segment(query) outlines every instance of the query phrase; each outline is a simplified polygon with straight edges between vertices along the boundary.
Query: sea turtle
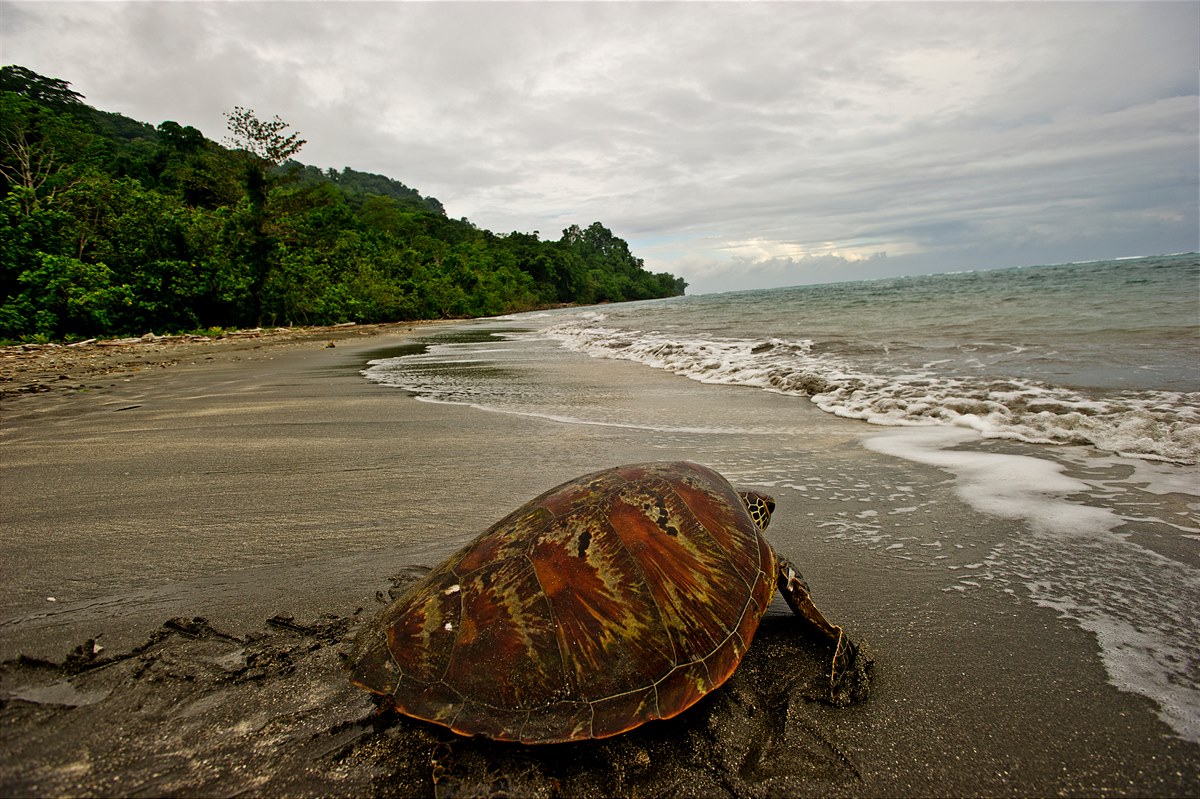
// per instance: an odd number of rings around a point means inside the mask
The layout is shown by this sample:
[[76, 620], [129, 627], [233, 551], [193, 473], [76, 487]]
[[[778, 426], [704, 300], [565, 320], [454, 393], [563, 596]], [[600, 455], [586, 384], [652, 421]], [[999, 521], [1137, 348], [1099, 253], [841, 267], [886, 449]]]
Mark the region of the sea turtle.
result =
[[726, 680], [740, 662], [778, 586], [792, 609], [835, 644], [829, 698], [837, 704], [866, 689], [868, 658], [814, 606], [796, 567], [777, 555], [761, 534], [775, 508], [772, 498], [754, 491], [738, 492], [717, 472], [691, 462], [631, 464], [585, 475], [546, 492], [506, 516], [397, 599], [360, 633], [348, 663], [352, 683], [381, 696], [403, 714], [443, 725], [460, 734], [527, 743], [554, 743], [617, 735], [652, 720], [676, 716]]

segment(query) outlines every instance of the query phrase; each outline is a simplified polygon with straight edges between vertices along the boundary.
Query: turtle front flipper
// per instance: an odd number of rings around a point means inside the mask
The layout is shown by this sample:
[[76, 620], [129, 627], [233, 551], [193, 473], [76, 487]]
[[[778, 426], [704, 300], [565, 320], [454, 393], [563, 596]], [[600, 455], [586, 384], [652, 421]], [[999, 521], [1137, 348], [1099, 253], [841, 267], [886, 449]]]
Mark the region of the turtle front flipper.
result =
[[808, 588], [798, 570], [786, 559], [777, 556], [778, 570], [778, 587], [791, 609], [834, 642], [835, 648], [831, 667], [829, 689], [829, 701], [839, 707], [865, 699], [869, 692], [872, 666], [874, 661], [865, 646], [860, 647], [847, 636], [843, 628], [828, 621], [812, 601]]

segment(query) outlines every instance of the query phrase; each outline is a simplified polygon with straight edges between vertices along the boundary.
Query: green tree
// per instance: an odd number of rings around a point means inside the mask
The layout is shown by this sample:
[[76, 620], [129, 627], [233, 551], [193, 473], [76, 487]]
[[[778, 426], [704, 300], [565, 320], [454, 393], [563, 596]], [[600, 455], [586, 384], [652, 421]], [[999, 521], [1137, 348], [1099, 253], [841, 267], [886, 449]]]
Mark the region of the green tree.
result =
[[45, 77], [19, 65], [0, 66], [0, 91], [10, 92], [23, 96], [40, 105], [59, 110], [78, 110], [86, 108], [81, 94], [70, 89], [70, 83], [63, 80]]
[[25, 213], [31, 213], [38, 202], [53, 196], [55, 192], [70, 184], [78, 169], [86, 160], [95, 138], [77, 118], [45, 107], [17, 93], [0, 90], [0, 178], [8, 189], [20, 190], [20, 204]]
[[243, 232], [246, 238], [245, 254], [250, 266], [251, 275], [250, 296], [255, 323], [261, 325], [263, 319], [263, 294], [272, 270], [272, 245], [266, 230], [269, 218], [268, 200], [270, 170], [297, 153], [306, 142], [296, 133], [285, 135], [283, 131], [290, 126], [277, 116], [265, 122], [257, 118], [252, 110], [238, 107], [225, 114], [230, 135], [227, 141], [234, 149], [244, 154], [245, 184], [249, 213], [244, 219], [248, 223]]
[[284, 132], [290, 125], [275, 115], [269, 122], [258, 119], [253, 110], [236, 106], [233, 110], [225, 114], [230, 135], [226, 141], [232, 149], [245, 151], [261, 161], [274, 166], [278, 166], [296, 154], [307, 142], [295, 132], [284, 136]]
[[0, 311], [0, 328], [51, 338], [61, 338], [70, 335], [100, 335], [115, 328], [113, 312], [130, 302], [122, 287], [113, 283], [111, 270], [104, 264], [88, 264], [69, 256], [41, 253], [38, 264], [22, 273], [19, 279], [24, 289], [17, 297], [9, 299]]

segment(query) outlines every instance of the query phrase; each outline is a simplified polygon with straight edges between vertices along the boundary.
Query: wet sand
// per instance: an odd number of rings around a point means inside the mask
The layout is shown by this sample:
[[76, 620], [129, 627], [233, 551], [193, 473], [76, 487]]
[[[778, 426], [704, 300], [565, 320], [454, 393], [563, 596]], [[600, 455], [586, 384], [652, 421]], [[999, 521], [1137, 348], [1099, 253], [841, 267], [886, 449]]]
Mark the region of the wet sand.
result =
[[[605, 465], [651, 459], [704, 458], [693, 442], [419, 402], [358, 376], [365, 360], [406, 345], [405, 332], [325, 331], [295, 340], [185, 344], [161, 367], [132, 362], [106, 373], [70, 374], [50, 390], [4, 398], [0, 439], [0, 574], [6, 589], [0, 599], [0, 795], [582, 795], [762, 796], [797, 795], [1197, 795], [1200, 747], [1174, 737], [1148, 700], [1109, 685], [1090, 634], [1059, 623], [1054, 613], [990, 592], [948, 593], [939, 574], [891, 559], [869, 558], [809, 529], [832, 514], [835, 498], [782, 496], [770, 537], [802, 567], [823, 610], [869, 644], [877, 659], [874, 694], [862, 704], [838, 709], [813, 700], [828, 654], [823, 644], [799, 635], [784, 611], [770, 616], [731, 682], [684, 715], [605, 742], [531, 748], [464, 739], [384, 712], [344, 680], [339, 654], [393, 592], [512, 508], [557, 482]], [[810, 456], [817, 471], [871, 470], [878, 485], [915, 484], [933, 512], [921, 522], [984, 532], [1011, 522], [978, 514], [961, 504], [943, 471], [866, 454], [852, 425], [812, 412], [824, 447]], [[647, 397], [676, 378], [609, 363], [612, 379], [645, 382]]]

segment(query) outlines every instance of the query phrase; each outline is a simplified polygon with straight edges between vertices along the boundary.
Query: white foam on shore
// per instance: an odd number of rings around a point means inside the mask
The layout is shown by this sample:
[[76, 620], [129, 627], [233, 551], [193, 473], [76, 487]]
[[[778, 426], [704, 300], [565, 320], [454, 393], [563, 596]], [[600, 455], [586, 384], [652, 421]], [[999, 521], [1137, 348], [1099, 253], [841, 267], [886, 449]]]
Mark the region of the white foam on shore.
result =
[[[777, 436], [791, 431], [777, 425], [763, 426], [672, 423], [670, 414], [660, 414], [660, 418], [623, 418], [604, 403], [593, 402], [591, 396], [581, 405], [567, 397], [548, 396], [549, 386], [529, 386], [502, 376], [490, 376], [488, 371], [521, 363], [526, 358], [523, 350], [502, 345], [499, 341], [493, 345], [451, 343], [434, 345], [426, 352], [370, 361], [361, 374], [373, 382], [401, 389], [412, 394], [418, 401], [467, 407], [477, 410], [545, 420], [565, 424], [624, 429], [673, 434]], [[563, 411], [573, 408], [586, 409], [587, 416]]]
[[[986, 562], [991, 580], [1022, 582], [1035, 604], [1053, 609], [1095, 635], [1110, 682], [1120, 689], [1144, 695], [1157, 703], [1160, 717], [1182, 738], [1200, 743], [1200, 570], [1129, 541], [1130, 517], [1079, 500], [1098, 491], [1090, 482], [1067, 476], [1061, 464], [1035, 457], [950, 449], [977, 437], [968, 431], [949, 429], [899, 429], [872, 435], [863, 440], [867, 449], [939, 468], [954, 474], [956, 493], [978, 512], [1024, 522], [1030, 533], [1008, 547], [1000, 543]], [[1140, 470], [1165, 490], [1182, 488], [1173, 475], [1152, 466]]]
[[1141, 489], [1150, 493], [1162, 495], [1176, 493], [1180, 494], [1195, 495], [1200, 491], [1200, 475], [1194, 470], [1182, 470], [1171, 465], [1140, 460], [1133, 460], [1116, 457], [1109, 457], [1097, 462], [1117, 464], [1133, 468], [1133, 473], [1124, 482], [1138, 484]]
[[873, 451], [945, 469], [956, 475], [956, 491], [967, 504], [983, 513], [1027, 522], [1036, 531], [1049, 535], [1118, 539], [1111, 532], [1124, 523], [1124, 519], [1109, 510], [1070, 502], [1063, 497], [1088, 492], [1090, 485], [1063, 474], [1063, 467], [1052, 461], [1018, 455], [952, 450], [947, 448], [979, 438], [973, 432], [951, 428], [915, 428], [893, 430], [868, 436], [863, 444]]
[[566, 348], [595, 357], [630, 360], [687, 377], [702, 383], [751, 386], [783, 394], [805, 397], [824, 412], [883, 426], [951, 426], [972, 429], [986, 436], [1043, 444], [1088, 444], [1109, 452], [1182, 463], [1200, 463], [1200, 393], [1157, 391], [1124, 392], [1100, 399], [1018, 378], [999, 380], [967, 375], [952, 376], [936, 372], [932, 361], [919, 371], [904, 371], [881, 364], [872, 372], [844, 357], [815, 350], [815, 341], [770, 338], [758, 340], [687, 337], [653, 331], [623, 330], [595, 324], [595, 319], [550, 327], [542, 333]]
[[424, 402], [469, 407], [475, 410], [533, 418], [565, 424], [604, 427], [664, 433], [676, 433], [710, 435], [763, 436], [779, 436], [778, 430], [736, 427], [680, 426], [643, 424], [628, 422], [598, 420], [539, 411], [525, 410], [510, 406], [503, 406], [472, 402], [464, 402], [417, 394], [414, 399]]

